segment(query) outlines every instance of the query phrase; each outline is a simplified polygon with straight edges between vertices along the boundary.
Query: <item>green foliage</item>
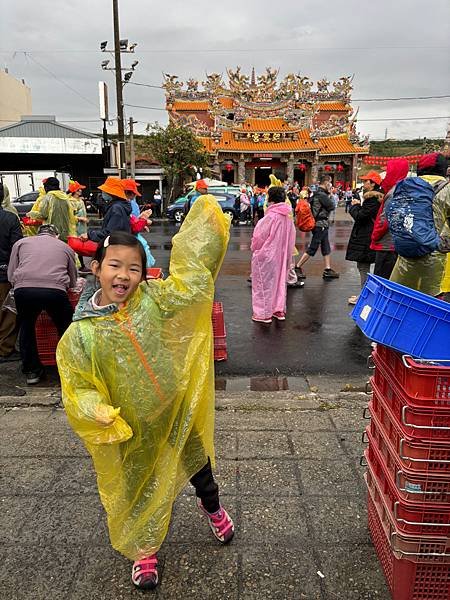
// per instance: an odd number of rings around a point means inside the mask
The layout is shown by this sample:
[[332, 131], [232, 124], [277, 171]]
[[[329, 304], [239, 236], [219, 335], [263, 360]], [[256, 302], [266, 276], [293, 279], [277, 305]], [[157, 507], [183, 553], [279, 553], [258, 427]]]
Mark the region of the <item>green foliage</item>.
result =
[[405, 140], [398, 140], [388, 139], [384, 141], [370, 141], [370, 156], [405, 156], [415, 154], [420, 154], [438, 151], [442, 151], [444, 140], [420, 138], [419, 139]]
[[202, 144], [195, 136], [190, 129], [169, 123], [168, 127], [164, 127], [157, 123], [147, 125], [147, 129], [148, 135], [142, 140], [142, 144], [164, 169], [168, 177], [173, 179], [180, 177], [181, 179], [194, 173], [193, 166], [205, 168], [208, 162], [208, 156]]

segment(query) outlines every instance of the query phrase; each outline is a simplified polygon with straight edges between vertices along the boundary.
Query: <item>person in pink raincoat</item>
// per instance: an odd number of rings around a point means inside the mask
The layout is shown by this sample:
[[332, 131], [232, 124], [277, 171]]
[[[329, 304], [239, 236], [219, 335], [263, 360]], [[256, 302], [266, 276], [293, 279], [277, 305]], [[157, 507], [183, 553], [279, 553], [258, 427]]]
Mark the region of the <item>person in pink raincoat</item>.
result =
[[296, 233], [292, 217], [292, 207], [285, 203], [286, 195], [284, 188], [276, 186], [268, 189], [268, 207], [264, 217], [258, 221], [253, 234], [251, 246], [252, 254], [252, 297], [253, 321], [264, 323], [271, 323], [273, 318], [280, 320], [285, 320], [286, 308], [287, 280], [295, 244]]

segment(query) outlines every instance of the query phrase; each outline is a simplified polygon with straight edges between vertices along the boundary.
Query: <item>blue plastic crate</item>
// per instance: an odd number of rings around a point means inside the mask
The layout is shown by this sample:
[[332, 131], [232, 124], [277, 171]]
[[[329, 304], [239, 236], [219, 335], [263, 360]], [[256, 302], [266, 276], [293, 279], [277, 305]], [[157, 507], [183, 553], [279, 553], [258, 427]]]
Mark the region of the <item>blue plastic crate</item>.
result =
[[450, 360], [450, 304], [391, 281], [369, 274], [368, 279], [351, 314], [353, 319], [369, 339], [417, 358], [433, 360]]

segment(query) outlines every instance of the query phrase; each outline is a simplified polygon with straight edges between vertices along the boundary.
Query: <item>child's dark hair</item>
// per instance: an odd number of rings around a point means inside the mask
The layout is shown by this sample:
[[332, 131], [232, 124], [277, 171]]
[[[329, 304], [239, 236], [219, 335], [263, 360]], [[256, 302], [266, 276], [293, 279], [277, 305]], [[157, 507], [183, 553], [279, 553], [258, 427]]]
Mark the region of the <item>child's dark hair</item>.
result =
[[286, 199], [286, 194], [284, 188], [278, 186], [269, 188], [268, 193], [268, 202], [277, 203], [281, 203], [285, 201]]
[[142, 267], [142, 280], [146, 280], [147, 259], [144, 247], [137, 238], [129, 233], [121, 231], [115, 231], [110, 234], [104, 241], [99, 243], [93, 259], [98, 262], [100, 267], [105, 257], [108, 246], [120, 245], [137, 248], [140, 254]]

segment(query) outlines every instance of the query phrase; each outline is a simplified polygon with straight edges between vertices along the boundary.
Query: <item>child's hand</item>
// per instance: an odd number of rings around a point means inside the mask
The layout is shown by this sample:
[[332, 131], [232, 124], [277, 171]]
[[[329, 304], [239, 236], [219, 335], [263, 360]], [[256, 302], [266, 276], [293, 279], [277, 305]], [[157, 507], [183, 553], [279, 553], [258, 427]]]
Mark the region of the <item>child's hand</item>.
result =
[[79, 236], [79, 237], [81, 240], [86, 241], [88, 240], [88, 235], [85, 233], [84, 233]]
[[149, 209], [144, 211], [139, 215], [139, 218], [146, 219], [148, 219], [151, 215], [153, 210]]
[[113, 423], [120, 412], [120, 408], [114, 409], [112, 406], [104, 404], [98, 404], [95, 409], [95, 421], [103, 425], [108, 426]]

